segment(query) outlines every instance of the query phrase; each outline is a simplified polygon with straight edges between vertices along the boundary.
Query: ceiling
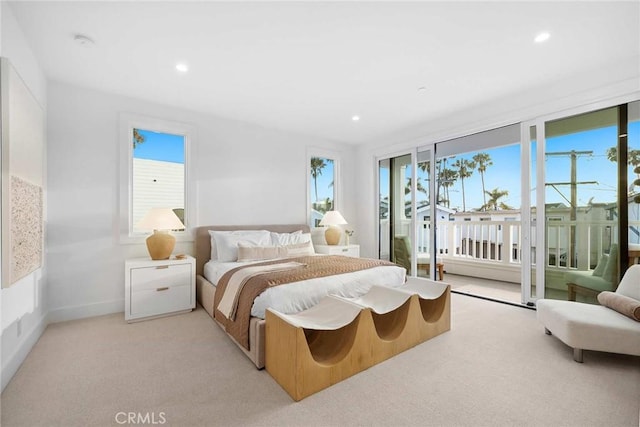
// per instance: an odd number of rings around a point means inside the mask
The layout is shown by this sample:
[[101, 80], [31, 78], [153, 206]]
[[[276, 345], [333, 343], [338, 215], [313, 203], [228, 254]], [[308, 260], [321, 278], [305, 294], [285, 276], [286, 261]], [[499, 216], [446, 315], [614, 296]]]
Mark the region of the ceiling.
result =
[[[640, 7], [638, 2], [478, 2], [279, 2], [150, 2], [146, 1], [102, 2], [10, 1], [12, 10], [49, 79], [275, 128], [347, 143], [363, 143], [447, 114], [566, 78], [579, 73], [640, 55]], [[85, 47], [72, 40], [77, 33], [93, 38], [95, 44]], [[552, 36], [544, 43], [534, 43], [534, 37], [544, 30]], [[187, 63], [190, 71], [182, 74], [175, 69], [177, 62]]]

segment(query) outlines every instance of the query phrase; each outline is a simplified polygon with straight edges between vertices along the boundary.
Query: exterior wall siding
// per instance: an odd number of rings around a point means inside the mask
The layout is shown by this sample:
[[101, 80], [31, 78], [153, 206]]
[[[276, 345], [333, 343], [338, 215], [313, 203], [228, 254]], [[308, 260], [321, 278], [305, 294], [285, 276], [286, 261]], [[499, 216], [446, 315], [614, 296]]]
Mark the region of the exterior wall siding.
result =
[[133, 158], [133, 182], [134, 194], [138, 196], [133, 200], [133, 221], [134, 227], [151, 208], [156, 208], [167, 207], [173, 209], [184, 209], [184, 164], [178, 163], [145, 159], [139, 159]]

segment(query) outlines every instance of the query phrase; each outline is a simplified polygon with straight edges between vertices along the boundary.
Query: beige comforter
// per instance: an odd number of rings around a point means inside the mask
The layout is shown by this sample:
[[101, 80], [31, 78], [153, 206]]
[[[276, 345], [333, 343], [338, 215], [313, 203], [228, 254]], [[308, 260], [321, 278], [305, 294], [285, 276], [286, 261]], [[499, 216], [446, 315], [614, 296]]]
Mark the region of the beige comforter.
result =
[[[249, 350], [248, 328], [254, 299], [269, 287], [316, 278], [358, 271], [379, 266], [396, 266], [396, 264], [383, 260], [337, 256], [308, 256], [270, 261], [235, 268], [224, 274], [218, 282], [214, 299], [214, 317], [236, 341], [245, 348]], [[219, 310], [219, 305], [225, 296], [229, 283], [234, 281], [233, 276], [237, 273], [242, 274], [243, 269], [260, 265], [269, 265], [292, 262], [303, 264], [301, 268], [284, 269], [252, 275], [247, 280], [243, 280], [243, 284], [237, 296], [233, 295], [234, 304], [238, 304], [233, 309], [234, 316], [229, 318]]]

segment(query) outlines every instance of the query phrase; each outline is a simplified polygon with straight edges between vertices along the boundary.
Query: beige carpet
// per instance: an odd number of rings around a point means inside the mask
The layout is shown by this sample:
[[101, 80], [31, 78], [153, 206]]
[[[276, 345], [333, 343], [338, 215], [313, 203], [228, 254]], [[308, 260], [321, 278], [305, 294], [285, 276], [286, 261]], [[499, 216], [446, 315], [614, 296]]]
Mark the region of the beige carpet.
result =
[[147, 414], [156, 425], [187, 426], [232, 426], [236, 425], [277, 426], [411, 425], [418, 426], [638, 426], [640, 405], [640, 358], [585, 351], [585, 364], [573, 363], [571, 350], [554, 337], [546, 336], [533, 311], [459, 295], [452, 295], [452, 330], [296, 404], [265, 371], [258, 371], [227, 338], [201, 308], [191, 313], [128, 325], [121, 314], [50, 325], [2, 395], [2, 426], [116, 426], [124, 419], [118, 412]]

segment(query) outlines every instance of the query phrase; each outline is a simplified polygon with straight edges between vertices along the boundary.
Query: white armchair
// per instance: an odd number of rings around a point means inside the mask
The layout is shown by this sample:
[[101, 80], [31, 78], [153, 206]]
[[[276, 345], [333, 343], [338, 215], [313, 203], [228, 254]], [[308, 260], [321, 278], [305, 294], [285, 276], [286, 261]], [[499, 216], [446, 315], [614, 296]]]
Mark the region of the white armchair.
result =
[[[558, 300], [542, 299], [537, 302], [537, 318], [545, 327], [545, 332], [549, 335], [553, 334], [563, 342], [574, 349], [574, 361], [581, 363], [583, 359], [583, 350], [610, 352], [640, 356], [640, 322], [605, 306]], [[615, 293], [634, 299], [640, 303], [640, 265], [632, 265], [626, 272]]]

